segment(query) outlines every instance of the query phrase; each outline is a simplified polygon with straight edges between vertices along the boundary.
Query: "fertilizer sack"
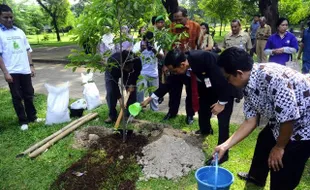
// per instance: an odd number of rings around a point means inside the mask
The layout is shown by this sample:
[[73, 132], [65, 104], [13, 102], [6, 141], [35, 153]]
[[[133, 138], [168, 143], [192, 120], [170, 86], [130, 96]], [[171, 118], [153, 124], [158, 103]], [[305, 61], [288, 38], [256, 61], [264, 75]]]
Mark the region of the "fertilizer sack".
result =
[[67, 82], [61, 86], [57, 87], [46, 84], [44, 85], [48, 92], [47, 107], [47, 111], [45, 125], [50, 125], [60, 123], [69, 122], [70, 120], [68, 107], [69, 101], [69, 82]]
[[93, 73], [90, 73], [85, 75], [82, 73], [81, 72], [82, 82], [84, 86], [83, 94], [85, 101], [86, 99], [87, 105], [87, 109], [90, 110], [94, 109], [102, 104], [101, 99], [100, 101], [100, 96], [99, 91], [96, 85], [93, 80]]

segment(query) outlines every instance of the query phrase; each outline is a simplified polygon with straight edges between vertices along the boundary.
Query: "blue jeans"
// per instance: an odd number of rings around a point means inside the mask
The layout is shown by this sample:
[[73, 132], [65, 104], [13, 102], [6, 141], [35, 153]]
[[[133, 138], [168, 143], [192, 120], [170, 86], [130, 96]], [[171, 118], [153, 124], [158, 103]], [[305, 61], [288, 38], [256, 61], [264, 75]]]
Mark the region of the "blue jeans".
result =
[[[150, 87], [155, 87], [153, 91], [149, 93], [150, 96], [154, 90], [155, 91], [159, 86], [159, 80], [158, 76], [157, 78], [150, 77], [143, 75], [139, 75], [143, 77], [137, 84], [137, 89], [138, 87], [137, 94], [137, 101], [141, 103], [142, 102], [144, 101], [145, 90]], [[150, 103], [150, 106], [151, 110], [156, 111], [158, 111], [158, 100], [153, 99]]]
[[304, 74], [308, 74], [310, 71], [310, 61], [307, 61], [303, 60], [302, 69], [302, 73]]

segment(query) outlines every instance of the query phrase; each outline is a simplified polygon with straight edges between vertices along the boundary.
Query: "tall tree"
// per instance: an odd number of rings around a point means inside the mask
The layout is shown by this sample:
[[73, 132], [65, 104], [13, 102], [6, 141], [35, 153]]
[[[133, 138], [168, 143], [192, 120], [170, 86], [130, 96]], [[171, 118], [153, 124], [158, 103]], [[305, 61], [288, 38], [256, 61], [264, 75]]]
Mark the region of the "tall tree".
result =
[[68, 0], [37, 0], [38, 3], [51, 18], [52, 20], [52, 24], [55, 30], [57, 37], [57, 41], [61, 41], [61, 39], [59, 33], [59, 22], [66, 20], [68, 14], [70, 10], [70, 8], [69, 10], [70, 4]]
[[231, 19], [236, 16], [239, 15], [240, 7], [240, 1], [238, 0], [203, 0], [199, 3], [199, 7], [203, 10], [205, 10], [208, 15], [212, 17], [217, 18], [220, 20], [220, 37], [221, 35], [223, 23], [229, 19]]
[[259, 0], [259, 7], [260, 11], [266, 18], [268, 23], [271, 27], [272, 28], [272, 32], [276, 32], [276, 23], [279, 18], [278, 5], [278, 0]]
[[174, 14], [178, 6], [178, 0], [161, 0], [169, 16], [169, 18], [172, 22], [173, 20], [173, 12]]

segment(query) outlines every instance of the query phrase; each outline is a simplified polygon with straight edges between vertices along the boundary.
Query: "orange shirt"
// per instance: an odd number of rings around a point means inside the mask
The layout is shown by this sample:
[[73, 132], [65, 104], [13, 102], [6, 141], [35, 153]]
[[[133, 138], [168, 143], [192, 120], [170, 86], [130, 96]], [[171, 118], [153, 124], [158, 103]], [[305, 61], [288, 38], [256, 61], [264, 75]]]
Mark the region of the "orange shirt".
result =
[[184, 27], [180, 28], [176, 28], [174, 27], [175, 23], [174, 22], [171, 26], [172, 33], [177, 34], [179, 34], [185, 31], [189, 36], [190, 37], [184, 37], [178, 42], [180, 42], [180, 46], [179, 47], [183, 52], [186, 51], [198, 49], [197, 48], [198, 39], [200, 35], [200, 25], [197, 23], [193, 21], [189, 20], [187, 20], [186, 24]]

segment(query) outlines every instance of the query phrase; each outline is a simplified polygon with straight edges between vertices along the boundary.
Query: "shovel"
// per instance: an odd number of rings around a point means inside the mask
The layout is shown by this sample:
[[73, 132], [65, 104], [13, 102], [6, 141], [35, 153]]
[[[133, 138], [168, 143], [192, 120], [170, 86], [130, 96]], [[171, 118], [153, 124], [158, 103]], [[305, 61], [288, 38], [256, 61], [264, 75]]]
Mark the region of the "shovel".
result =
[[[115, 127], [114, 125], [115, 130], [117, 130], [120, 124], [123, 114], [123, 109], [121, 109], [117, 119], [115, 123]], [[124, 99], [124, 103], [125, 101], [124, 105], [126, 105], [131, 93], [132, 92], [128, 92], [125, 98]]]

